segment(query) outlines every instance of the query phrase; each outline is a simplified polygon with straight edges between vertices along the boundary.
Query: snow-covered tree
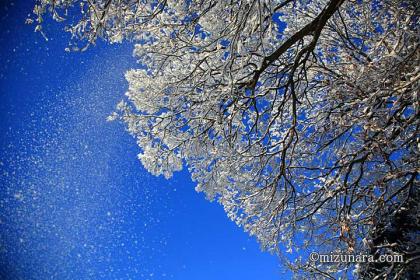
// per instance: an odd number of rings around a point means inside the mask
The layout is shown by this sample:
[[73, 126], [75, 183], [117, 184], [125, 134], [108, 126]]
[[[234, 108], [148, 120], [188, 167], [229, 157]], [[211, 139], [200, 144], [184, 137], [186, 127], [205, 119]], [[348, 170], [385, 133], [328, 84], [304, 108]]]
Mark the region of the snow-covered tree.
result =
[[69, 20], [67, 29], [72, 35], [69, 49], [85, 49], [100, 37], [115, 43], [127, 38], [135, 43], [134, 54], [141, 66], [126, 73], [128, 84], [128, 102], [121, 102], [115, 117], [123, 119], [141, 147], [140, 160], [151, 173], [169, 178], [175, 172], [187, 166], [199, 191], [221, 204], [230, 218], [258, 239], [263, 248], [275, 252], [296, 271], [305, 276], [332, 278], [349, 273], [350, 264], [320, 264], [306, 261], [308, 252], [363, 252], [370, 249], [365, 237], [377, 232], [378, 216], [399, 207], [418, 186], [419, 157], [420, 11], [420, 2], [413, 0], [356, 1], [324, 0], [173, 1], [103, 0], [39, 0], [35, 10], [38, 31], [42, 31], [43, 16], [48, 12], [57, 20]]

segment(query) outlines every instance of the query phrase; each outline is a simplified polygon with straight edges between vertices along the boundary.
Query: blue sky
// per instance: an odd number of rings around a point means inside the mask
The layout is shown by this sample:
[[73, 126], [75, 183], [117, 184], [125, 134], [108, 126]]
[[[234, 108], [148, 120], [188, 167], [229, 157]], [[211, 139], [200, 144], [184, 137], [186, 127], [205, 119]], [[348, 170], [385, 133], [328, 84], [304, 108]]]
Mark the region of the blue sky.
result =
[[116, 122], [109, 123], [105, 120], [123, 96], [127, 86], [123, 75], [127, 69], [136, 67], [130, 44], [108, 45], [101, 43], [83, 53], [64, 53], [69, 37], [62, 30], [63, 25], [55, 23], [48, 24], [46, 31], [49, 40], [45, 41], [41, 35], [33, 32], [34, 26], [24, 25], [25, 19], [31, 11], [33, 2], [21, 0], [0, 4], [0, 133], [0, 279], [245, 279], [287, 279], [291, 277], [280, 268], [276, 257], [260, 251], [257, 243], [227, 218], [220, 204], [207, 202], [202, 194], [196, 193], [187, 172], [178, 173], [170, 181], [149, 175], [137, 159], [138, 149], [133, 138], [125, 130], [123, 125]]

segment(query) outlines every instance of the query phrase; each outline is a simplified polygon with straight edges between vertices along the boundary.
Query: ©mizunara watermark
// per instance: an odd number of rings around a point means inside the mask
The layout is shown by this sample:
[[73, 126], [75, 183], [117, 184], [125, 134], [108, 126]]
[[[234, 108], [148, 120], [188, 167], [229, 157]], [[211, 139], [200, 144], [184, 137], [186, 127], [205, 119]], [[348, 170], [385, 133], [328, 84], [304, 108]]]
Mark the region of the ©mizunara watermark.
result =
[[404, 262], [403, 255], [381, 255], [375, 258], [373, 255], [365, 255], [343, 254], [321, 254], [314, 252], [312, 252], [309, 257], [310, 262], [329, 263], [359, 263], [374, 262], [385, 263], [383, 262], [392, 263], [400, 263]]

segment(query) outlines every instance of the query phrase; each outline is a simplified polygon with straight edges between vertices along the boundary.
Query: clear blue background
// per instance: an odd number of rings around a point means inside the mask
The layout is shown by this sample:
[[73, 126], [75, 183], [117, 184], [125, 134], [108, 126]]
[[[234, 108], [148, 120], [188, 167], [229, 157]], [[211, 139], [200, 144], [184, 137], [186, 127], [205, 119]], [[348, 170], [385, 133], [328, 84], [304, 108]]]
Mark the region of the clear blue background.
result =
[[109, 45], [101, 43], [83, 53], [65, 53], [69, 36], [62, 31], [63, 25], [48, 21], [46, 31], [49, 40], [45, 41], [39, 33], [33, 33], [34, 27], [23, 23], [32, 9], [33, 1], [12, 1], [2, 1], [0, 9], [0, 212], [0, 279], [245, 279], [289, 279], [290, 275], [280, 268], [276, 257], [260, 251], [257, 243], [227, 218], [221, 206], [205, 200], [204, 195], [196, 192], [187, 172], [179, 173], [169, 181], [149, 175], [136, 159], [140, 149], [121, 123], [104, 121], [123, 97], [127, 85], [123, 76], [127, 69], [136, 67], [131, 44]]

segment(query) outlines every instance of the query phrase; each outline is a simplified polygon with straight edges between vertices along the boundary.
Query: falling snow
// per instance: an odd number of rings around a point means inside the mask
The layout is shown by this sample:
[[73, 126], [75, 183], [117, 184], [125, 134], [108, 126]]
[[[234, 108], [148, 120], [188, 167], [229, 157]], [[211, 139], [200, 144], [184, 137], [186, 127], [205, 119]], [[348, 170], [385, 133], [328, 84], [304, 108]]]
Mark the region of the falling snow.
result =
[[[107, 122], [107, 118], [114, 110], [127, 88], [124, 72], [135, 65], [131, 46], [121, 45], [110, 46], [100, 45], [84, 54], [64, 52], [68, 39], [59, 26], [49, 31], [47, 42], [24, 23], [33, 3], [22, 1], [15, 5], [12, 1], [0, 6], [2, 29], [0, 39], [0, 87], [1, 91], [0, 118], [0, 279], [76, 279], [114, 279], [194, 279], [204, 268], [208, 268], [208, 279], [227, 274], [226, 267], [230, 267], [233, 275], [242, 270], [251, 280], [255, 278], [254, 267], [244, 270], [241, 260], [256, 264], [270, 275], [276, 275], [278, 267], [275, 258], [260, 253], [257, 244], [226, 218], [220, 206], [209, 204], [195, 192], [191, 183], [185, 188], [185, 179], [176, 178], [170, 182], [148, 175], [136, 158], [139, 151], [134, 139], [126, 133], [123, 125], [116, 122]], [[224, 253], [215, 257], [216, 248]], [[219, 220], [214, 218], [215, 212]]]

